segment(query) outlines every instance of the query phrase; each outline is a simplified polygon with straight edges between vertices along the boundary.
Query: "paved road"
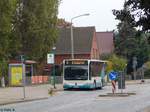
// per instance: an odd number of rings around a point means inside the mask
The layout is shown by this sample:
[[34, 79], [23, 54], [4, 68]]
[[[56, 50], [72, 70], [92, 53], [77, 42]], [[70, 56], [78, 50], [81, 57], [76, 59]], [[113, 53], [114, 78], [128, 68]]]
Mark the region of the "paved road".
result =
[[124, 91], [127, 92], [134, 92], [137, 94], [132, 96], [126, 97], [98, 97], [98, 95], [107, 93], [111, 91], [111, 87], [109, 86], [105, 87], [103, 90], [89, 91], [64, 91], [56, 93], [56, 95], [48, 98], [47, 100], [36, 101], [23, 103], [7, 105], [8, 106], [1, 106], [0, 109], [14, 109], [15, 111], [16, 112], [142, 112], [143, 108], [144, 108], [150, 105], [150, 84], [139, 84], [135, 85], [128, 85], [126, 90]]

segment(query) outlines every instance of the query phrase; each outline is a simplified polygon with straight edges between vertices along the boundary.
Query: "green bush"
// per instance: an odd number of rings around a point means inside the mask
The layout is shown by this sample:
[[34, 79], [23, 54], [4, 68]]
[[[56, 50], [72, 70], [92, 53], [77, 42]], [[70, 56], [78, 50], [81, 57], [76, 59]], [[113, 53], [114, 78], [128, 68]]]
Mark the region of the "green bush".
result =
[[103, 60], [109, 60], [112, 56], [113, 54], [112, 53], [108, 54], [109, 53], [104, 53], [100, 55], [100, 59]]
[[111, 56], [109, 60], [110, 61], [112, 62], [112, 69], [115, 71], [124, 71], [124, 69], [125, 69], [127, 64], [127, 60], [114, 54], [114, 55]]

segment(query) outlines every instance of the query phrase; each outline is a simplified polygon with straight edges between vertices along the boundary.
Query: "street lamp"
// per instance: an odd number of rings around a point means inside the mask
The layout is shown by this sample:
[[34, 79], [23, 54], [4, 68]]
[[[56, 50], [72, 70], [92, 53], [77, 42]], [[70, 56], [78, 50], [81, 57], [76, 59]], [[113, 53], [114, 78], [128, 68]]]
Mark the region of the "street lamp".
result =
[[91, 14], [87, 13], [85, 14], [79, 15], [72, 18], [71, 19], [71, 30], [70, 28], [71, 32], [71, 58], [74, 59], [74, 44], [73, 46], [74, 42], [73, 35], [73, 30], [72, 26], [73, 22], [72, 24], [73, 19], [74, 19], [84, 16], [89, 16]]

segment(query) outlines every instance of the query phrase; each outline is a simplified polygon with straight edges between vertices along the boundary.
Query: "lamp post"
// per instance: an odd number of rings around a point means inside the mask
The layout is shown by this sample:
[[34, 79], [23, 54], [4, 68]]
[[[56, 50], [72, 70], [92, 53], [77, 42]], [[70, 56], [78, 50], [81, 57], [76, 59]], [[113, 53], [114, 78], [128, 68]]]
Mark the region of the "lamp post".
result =
[[71, 30], [70, 28], [71, 32], [71, 58], [74, 59], [74, 44], [73, 46], [74, 42], [73, 36], [73, 32], [72, 23], [73, 25], [72, 21], [77, 18], [84, 16], [89, 16], [91, 14], [87, 13], [85, 14], [79, 15], [72, 18], [71, 19], [71, 28], [70, 26]]
[[52, 48], [54, 56], [54, 57], [53, 70], [53, 83], [54, 89], [56, 89], [55, 82], [55, 53], [56, 47], [54, 47]]

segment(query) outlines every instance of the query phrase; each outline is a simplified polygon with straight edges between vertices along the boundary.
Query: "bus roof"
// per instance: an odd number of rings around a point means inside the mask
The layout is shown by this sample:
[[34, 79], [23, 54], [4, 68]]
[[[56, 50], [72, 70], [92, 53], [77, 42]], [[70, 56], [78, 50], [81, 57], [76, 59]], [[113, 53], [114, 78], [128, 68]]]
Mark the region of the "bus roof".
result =
[[105, 63], [109, 62], [105, 60], [91, 59], [65, 59], [62, 61], [66, 61], [77, 60], [81, 60], [94, 62], [107, 62]]

